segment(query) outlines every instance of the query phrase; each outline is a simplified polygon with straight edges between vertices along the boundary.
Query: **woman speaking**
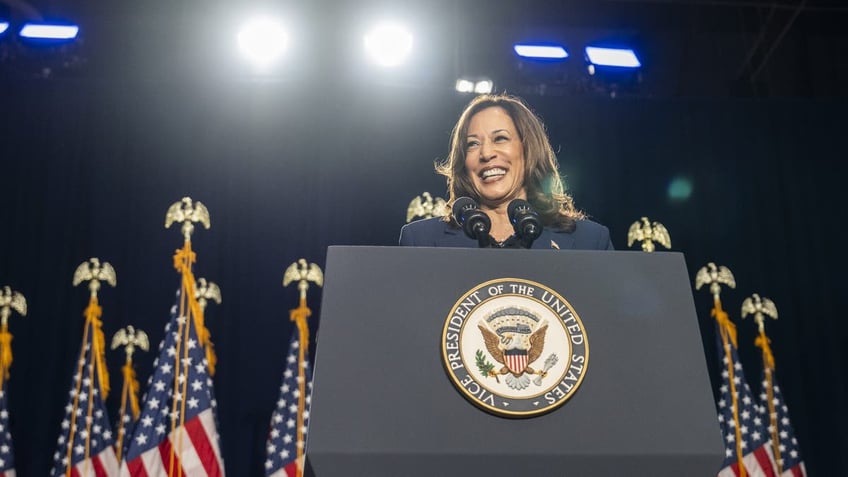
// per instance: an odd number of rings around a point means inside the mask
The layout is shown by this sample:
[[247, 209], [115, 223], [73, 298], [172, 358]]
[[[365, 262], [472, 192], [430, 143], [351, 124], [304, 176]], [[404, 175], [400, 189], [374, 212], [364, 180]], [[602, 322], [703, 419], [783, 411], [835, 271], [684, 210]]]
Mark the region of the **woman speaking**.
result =
[[404, 246], [529, 248], [538, 249], [580, 249], [613, 250], [608, 228], [590, 220], [574, 207], [572, 198], [565, 192], [558, 169], [558, 163], [541, 120], [517, 97], [506, 95], [481, 95], [474, 98], [464, 109], [452, 131], [448, 158], [436, 166], [436, 172], [446, 177], [449, 194], [448, 203], [450, 210], [445, 216], [419, 220], [405, 225], [401, 230], [399, 244]]

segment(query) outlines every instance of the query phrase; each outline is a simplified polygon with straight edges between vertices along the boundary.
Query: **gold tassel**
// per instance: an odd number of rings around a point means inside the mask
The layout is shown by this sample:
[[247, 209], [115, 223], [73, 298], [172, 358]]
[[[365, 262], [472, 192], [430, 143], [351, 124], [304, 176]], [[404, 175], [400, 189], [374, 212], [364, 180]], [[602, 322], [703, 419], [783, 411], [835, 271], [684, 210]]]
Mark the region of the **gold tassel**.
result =
[[215, 368], [217, 361], [216, 355], [213, 349], [213, 345], [211, 341], [207, 342], [206, 354], [208, 363], [209, 371], [210, 376], [214, 376], [215, 372]]
[[124, 380], [128, 385], [128, 396], [130, 401], [131, 411], [133, 416], [133, 420], [137, 420], [140, 413], [140, 407], [138, 397], [139, 384], [136, 378], [136, 374], [132, 366], [131, 362], [126, 362], [122, 369]]
[[9, 371], [13, 360], [11, 346], [11, 342], [13, 338], [12, 334], [8, 330], [8, 325], [4, 323], [0, 332], [0, 372], [4, 380], [9, 379], [10, 375]]
[[86, 310], [85, 314], [93, 330], [92, 343], [92, 356], [95, 362], [96, 371], [100, 384], [101, 397], [105, 400], [108, 396], [110, 389], [109, 377], [105, 359], [105, 338], [102, 329], [102, 321], [99, 319], [102, 314], [102, 309], [98, 304], [96, 296], [92, 296], [89, 305]]
[[217, 360], [214, 350], [214, 346], [211, 340], [210, 334], [204, 323], [203, 314], [197, 301], [196, 297], [194, 297], [195, 280], [190, 266], [196, 261], [196, 255], [191, 249], [191, 242], [187, 240], [184, 244], [184, 248], [177, 250], [174, 256], [174, 267], [183, 275], [183, 285], [190, 298], [189, 303], [189, 312], [194, 318], [195, 327], [196, 327], [200, 344], [205, 348], [209, 372], [210, 376], [214, 376]]
[[762, 349], [764, 362], [765, 366], [773, 370], [775, 367], [775, 361], [769, 344], [770, 340], [763, 334], [760, 334], [755, 340], [754, 344], [758, 347]]
[[734, 347], [738, 349], [736, 327], [730, 320], [728, 314], [721, 309], [720, 302], [716, 302], [716, 306], [712, 309], [711, 314], [717, 321], [719, 326], [728, 336]]

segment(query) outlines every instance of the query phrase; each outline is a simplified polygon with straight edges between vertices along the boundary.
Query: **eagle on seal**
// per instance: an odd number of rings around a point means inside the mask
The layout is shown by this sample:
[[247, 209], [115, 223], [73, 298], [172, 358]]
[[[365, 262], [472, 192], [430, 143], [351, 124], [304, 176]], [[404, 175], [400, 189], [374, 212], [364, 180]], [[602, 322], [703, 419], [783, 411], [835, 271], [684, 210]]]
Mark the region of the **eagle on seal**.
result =
[[506, 375], [506, 383], [511, 389], [522, 390], [529, 386], [530, 382], [528, 375], [538, 374], [544, 376], [547, 372], [540, 370], [535, 370], [529, 366], [541, 356], [544, 346], [545, 335], [548, 327], [547, 323], [543, 324], [528, 336], [520, 333], [504, 333], [501, 337], [481, 323], [477, 325], [482, 334], [488, 352], [502, 367], [498, 370], [489, 372], [490, 376]]

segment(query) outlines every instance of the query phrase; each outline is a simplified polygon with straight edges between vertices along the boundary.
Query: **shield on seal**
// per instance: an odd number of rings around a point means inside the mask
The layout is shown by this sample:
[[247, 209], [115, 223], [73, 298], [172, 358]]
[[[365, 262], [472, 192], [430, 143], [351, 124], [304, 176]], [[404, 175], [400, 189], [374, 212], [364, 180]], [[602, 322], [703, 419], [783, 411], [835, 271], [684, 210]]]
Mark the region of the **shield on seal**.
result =
[[504, 350], [504, 363], [511, 372], [516, 375], [519, 375], [523, 373], [528, 364], [528, 350], [515, 348], [515, 349]]

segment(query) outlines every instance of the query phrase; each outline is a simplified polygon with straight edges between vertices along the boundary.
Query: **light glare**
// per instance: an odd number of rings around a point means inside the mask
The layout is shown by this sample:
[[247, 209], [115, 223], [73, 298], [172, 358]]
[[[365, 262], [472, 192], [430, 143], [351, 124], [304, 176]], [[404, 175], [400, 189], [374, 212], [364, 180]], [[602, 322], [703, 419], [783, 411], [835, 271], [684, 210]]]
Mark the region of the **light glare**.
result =
[[641, 64], [632, 49], [605, 48], [599, 47], [590, 47], [585, 48], [586, 54], [590, 62], [595, 65], [602, 66], [610, 66], [632, 68], [639, 68]]
[[21, 37], [35, 39], [71, 39], [76, 38], [79, 30], [79, 26], [72, 25], [40, 24], [26, 23], [21, 29], [19, 34]]
[[398, 24], [388, 23], [384, 23], [377, 26], [364, 36], [364, 44], [366, 52], [373, 61], [382, 66], [395, 66], [399, 65], [404, 61], [411, 51], [413, 42], [412, 34], [404, 27]]
[[458, 79], [456, 82], [456, 88], [455, 86], [457, 92], [466, 93], [470, 93], [474, 90], [475, 86], [474, 82], [464, 79]]
[[493, 86], [493, 82], [489, 80], [483, 80], [477, 82], [474, 87], [474, 92], [478, 94], [488, 94], [492, 92]]
[[7, 22], [0, 22], [0, 34], [4, 33], [8, 28], [9, 27], [9, 23]]
[[243, 54], [258, 66], [263, 67], [272, 63], [281, 57], [288, 45], [288, 35], [279, 23], [271, 19], [263, 18], [251, 21], [243, 26], [237, 36], [238, 45]]
[[520, 56], [528, 58], [559, 59], [563, 59], [568, 57], [568, 53], [564, 47], [557, 45], [543, 45], [517, 44], [514, 47], [514, 51]]

